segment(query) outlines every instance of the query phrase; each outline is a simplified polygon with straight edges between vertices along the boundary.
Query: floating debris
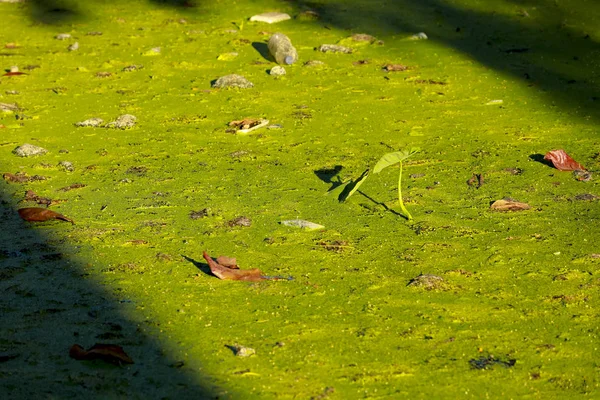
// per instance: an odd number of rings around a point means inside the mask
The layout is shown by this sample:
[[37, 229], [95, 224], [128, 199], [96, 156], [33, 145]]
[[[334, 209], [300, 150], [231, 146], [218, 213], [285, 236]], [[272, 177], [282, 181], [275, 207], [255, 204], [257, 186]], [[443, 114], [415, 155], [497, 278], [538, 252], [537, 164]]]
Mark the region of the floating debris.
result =
[[74, 125], [78, 127], [98, 127], [104, 124], [104, 120], [100, 118], [93, 118], [78, 122], [77, 121]]
[[436, 275], [430, 274], [421, 274], [414, 278], [409, 282], [407, 286], [416, 287], [421, 287], [427, 290], [439, 289], [444, 287], [444, 281], [442, 277]]
[[73, 163], [68, 161], [60, 161], [58, 164], [59, 167], [68, 172], [73, 172], [75, 169]]
[[7, 112], [15, 112], [20, 110], [19, 106], [15, 103], [0, 103], [0, 111]]
[[498, 105], [503, 104], [503, 100], [499, 99], [495, 99], [497, 100], [492, 100], [486, 103], [485, 105]]
[[231, 227], [236, 226], [250, 227], [251, 225], [251, 219], [247, 217], [243, 216], [240, 216], [236, 218], [227, 222], [227, 225]]
[[366, 34], [354, 34], [354, 35], [341, 39], [338, 43], [338, 45], [347, 46], [364, 46], [369, 45], [374, 43], [383, 44], [383, 42], [377, 40], [374, 36]]
[[193, 220], [199, 219], [207, 217], [211, 214], [211, 212], [209, 208], [205, 208], [199, 211], [191, 211], [189, 214], [189, 218]]
[[125, 114], [118, 117], [115, 121], [111, 122], [106, 125], [107, 128], [120, 129], [126, 129], [131, 128], [136, 125], [137, 118], [134, 116], [129, 114]]
[[294, 227], [303, 229], [311, 231], [314, 230], [324, 229], [326, 227], [325, 226], [308, 221], [299, 219], [296, 219], [292, 220], [285, 220], [280, 222], [282, 225], [290, 227]]
[[427, 40], [428, 38], [428, 37], [425, 32], [420, 32], [411, 36], [410, 37], [411, 40]]
[[306, 21], [313, 21], [317, 20], [321, 17], [320, 16], [316, 11], [311, 10], [307, 10], [300, 13], [295, 17], [297, 20]]
[[308, 67], [322, 67], [326, 65], [323, 61], [317, 60], [307, 60], [303, 65], [303, 66]]
[[573, 177], [577, 180], [583, 182], [587, 182], [591, 180], [592, 180], [592, 173], [588, 171], [575, 170], [574, 172], [573, 170]]
[[229, 348], [234, 352], [235, 356], [240, 357], [248, 357], [256, 354], [256, 353], [255, 349], [248, 347], [236, 344], [235, 345], [231, 345], [227, 346]]
[[248, 133], [252, 131], [263, 127], [269, 124], [269, 120], [261, 119], [246, 118], [238, 121], [231, 121], [228, 126], [236, 128], [235, 133]]
[[234, 87], [246, 89], [247, 88], [251, 88], [255, 85], [246, 79], [246, 78], [240, 75], [234, 74], [223, 76], [217, 79], [212, 85], [212, 87], [217, 88], [227, 88]]
[[79, 43], [77, 42], [74, 43], [68, 46], [67, 50], [70, 51], [77, 51], [79, 48]]
[[142, 69], [145, 67], [142, 65], [130, 65], [125, 67], [121, 70], [124, 72], [129, 72]]
[[352, 54], [354, 50], [350, 48], [345, 46], [330, 44], [323, 44], [317, 48], [317, 52], [318, 51], [326, 53], [335, 53]]
[[509, 359], [505, 361], [496, 358], [492, 355], [488, 356], [482, 356], [476, 359], [469, 360], [469, 363], [473, 369], [483, 370], [488, 369], [496, 365], [500, 365], [508, 368], [513, 367], [516, 363], [516, 359]]
[[60, 33], [62, 34], [57, 34], [55, 37], [55, 39], [60, 40], [65, 40], [71, 38], [71, 35], [67, 33]]
[[290, 15], [286, 13], [274, 12], [268, 12], [266, 13], [260, 14], [252, 16], [249, 20], [253, 22], [263, 22], [271, 24], [291, 19]]
[[46, 154], [48, 151], [44, 148], [26, 143], [20, 146], [19, 146], [13, 150], [14, 154], [20, 157], [25, 157], [41, 155]]
[[400, 71], [405, 71], [409, 69], [410, 68], [406, 66], [401, 64], [389, 64], [385, 66], [384, 65], [383, 69], [388, 72]]
[[220, 54], [217, 58], [217, 60], [224, 61], [230, 61], [235, 59], [239, 54], [236, 52], [228, 52], [230, 53], [226, 53]]
[[145, 56], [156, 56], [161, 54], [161, 47], [155, 47], [148, 50], [141, 55]]

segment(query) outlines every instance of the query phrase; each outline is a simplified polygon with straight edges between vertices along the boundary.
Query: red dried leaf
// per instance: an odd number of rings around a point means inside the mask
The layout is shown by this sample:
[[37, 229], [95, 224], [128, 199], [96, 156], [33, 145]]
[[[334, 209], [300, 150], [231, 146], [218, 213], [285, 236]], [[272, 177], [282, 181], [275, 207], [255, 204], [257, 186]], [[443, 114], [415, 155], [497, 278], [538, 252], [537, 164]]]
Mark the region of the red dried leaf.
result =
[[19, 71], [15, 72], [8, 72], [2, 75], [5, 76], [12, 76], [27, 75], [27, 73], [22, 72]]
[[[221, 264], [212, 259], [207, 253], [208, 252], [203, 252], [203, 257], [207, 262], [211, 271], [214, 275], [220, 279], [225, 280], [257, 281], [261, 281], [267, 279], [267, 278], [262, 275], [262, 272], [258, 269], [243, 270], [239, 269], [235, 269]], [[230, 258], [226, 257], [227, 259], [231, 260]]]
[[33, 207], [28, 208], [22, 208], [18, 210], [19, 215], [23, 220], [31, 222], [41, 222], [48, 221], [54, 219], [70, 222], [73, 224], [76, 224], [73, 220], [63, 215], [48, 209]]
[[554, 150], [549, 152], [544, 156], [544, 160], [550, 161], [556, 169], [563, 171], [568, 171], [579, 170], [586, 171], [585, 167], [578, 163], [566, 153], [562, 148], [558, 150]]
[[69, 349], [69, 356], [77, 360], [102, 360], [116, 365], [127, 364], [134, 364], [133, 360], [126, 354], [121, 346], [110, 344], [96, 344], [86, 351], [82, 346], [75, 344]]

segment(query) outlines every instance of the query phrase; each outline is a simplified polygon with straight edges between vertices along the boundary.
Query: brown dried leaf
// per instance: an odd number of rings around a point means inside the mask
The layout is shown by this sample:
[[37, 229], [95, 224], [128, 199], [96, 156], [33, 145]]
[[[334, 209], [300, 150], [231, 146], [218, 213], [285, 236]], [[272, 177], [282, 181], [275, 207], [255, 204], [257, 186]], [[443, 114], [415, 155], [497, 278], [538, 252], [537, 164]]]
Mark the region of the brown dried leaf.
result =
[[214, 275], [220, 279], [225, 280], [257, 281], [262, 281], [268, 278], [264, 277], [259, 269], [244, 270], [238, 269], [233, 269], [217, 262], [210, 257], [207, 252], [203, 252], [203, 257], [207, 262], [211, 271]]
[[69, 353], [70, 357], [79, 360], [102, 360], [116, 365], [127, 364], [134, 364], [133, 360], [126, 354], [121, 346], [110, 344], [96, 344], [86, 351], [80, 345], [76, 344], [70, 348]]
[[395, 71], [405, 71], [409, 69], [407, 66], [400, 64], [389, 64], [383, 67], [386, 71], [390, 72]]
[[531, 208], [527, 203], [522, 203], [508, 198], [498, 200], [493, 203], [490, 208], [497, 211], [516, 211], [527, 210]]
[[563, 171], [570, 171], [577, 170], [586, 171], [585, 167], [578, 163], [566, 153], [562, 148], [558, 150], [554, 150], [549, 152], [544, 156], [544, 160], [550, 161], [556, 169]]
[[8, 72], [2, 75], [3, 76], [12, 76], [27, 75], [27, 73], [16, 71], [14, 72]]
[[48, 209], [44, 208], [31, 207], [29, 208], [22, 208], [18, 210], [19, 215], [23, 220], [31, 222], [41, 222], [48, 221], [54, 219], [70, 222], [73, 224], [76, 224], [73, 220], [63, 215]]

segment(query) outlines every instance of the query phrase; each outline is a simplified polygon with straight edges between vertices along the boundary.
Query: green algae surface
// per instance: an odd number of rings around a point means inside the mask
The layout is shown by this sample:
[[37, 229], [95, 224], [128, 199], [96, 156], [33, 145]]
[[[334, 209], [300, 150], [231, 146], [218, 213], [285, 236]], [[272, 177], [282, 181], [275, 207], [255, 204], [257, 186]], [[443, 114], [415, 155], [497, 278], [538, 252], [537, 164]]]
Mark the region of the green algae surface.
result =
[[[0, 76], [0, 102], [20, 107], [0, 114], [2, 172], [46, 178], [22, 183], [2, 182], [2, 195], [0, 377], [0, 391], [13, 398], [211, 398], [227, 399], [492, 398], [594, 398], [600, 395], [598, 354], [600, 263], [599, 187], [596, 178], [584, 182], [543, 162], [543, 153], [562, 148], [590, 171], [598, 169], [599, 6], [591, 1], [429, 1], [201, 2], [91, 1], [84, 4], [0, 3], [3, 70], [16, 66], [26, 75]], [[374, 176], [344, 203], [338, 203], [339, 184], [355, 178], [384, 154], [414, 146], [423, 150], [404, 163], [402, 196], [414, 219], [408, 222], [399, 215], [395, 169]], [[259, 268], [265, 275], [286, 278], [253, 283], [217, 280], [202, 259], [202, 252], [236, 257], [241, 268]], [[121, 345], [135, 363], [126, 367], [68, 358], [71, 344], [90, 348], [95, 342]], [[289, 35], [301, 58], [278, 79], [267, 73], [275, 65], [265, 52], [268, 36], [277, 30]], [[24, 197], [27, 190], [54, 201], [49, 208], [75, 220], [75, 226], [64, 222], [29, 223], [19, 219], [16, 209], [37, 205]], [[110, 123], [125, 113], [138, 118], [133, 128], [75, 127], [75, 123], [96, 117]], [[241, 74], [255, 85], [249, 89], [214, 89], [210, 83], [227, 74]], [[245, 118], [266, 118], [271, 124], [243, 136], [227, 125]], [[500, 212], [489, 209], [493, 201], [509, 197], [531, 205], [528, 211]], [[275, 9], [294, 18], [274, 25], [247, 21], [250, 16]], [[11, 152], [26, 142], [49, 150], [45, 155], [20, 158]], [[282, 225], [282, 220], [304, 219], [326, 227], [310, 231]], [[314, 50], [323, 43], [353, 47], [353, 54], [320, 53]], [[405, 71], [385, 71], [385, 65], [406, 65]], [[374, 40], [356, 41], [352, 34], [371, 34]], [[477, 185], [467, 183], [475, 173], [484, 177]], [[256, 353], [245, 358], [241, 348], [252, 348]], [[425, 31], [428, 41], [410, 38]]]

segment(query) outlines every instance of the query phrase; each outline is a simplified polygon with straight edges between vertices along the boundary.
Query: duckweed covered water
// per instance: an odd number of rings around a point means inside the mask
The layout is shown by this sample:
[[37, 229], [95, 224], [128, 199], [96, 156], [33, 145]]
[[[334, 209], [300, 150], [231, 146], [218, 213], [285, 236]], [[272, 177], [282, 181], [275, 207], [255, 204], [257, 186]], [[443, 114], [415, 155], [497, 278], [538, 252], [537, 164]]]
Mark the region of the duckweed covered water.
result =
[[[598, 5], [593, 2], [510, 1], [353, 1], [265, 2], [208, 2], [96, 1], [76, 6], [64, 1], [45, 8], [41, 2], [1, 4], [2, 69], [18, 66], [26, 75], [0, 77], [1, 103], [18, 103], [19, 110], [0, 114], [3, 173], [38, 175], [46, 180], [2, 184], [3, 231], [0, 249], [3, 329], [0, 334], [0, 383], [10, 398], [259, 398], [263, 399], [446, 398], [595, 398], [598, 394], [599, 187], [595, 179], [584, 183], [539, 161], [546, 151], [562, 148], [591, 171], [598, 170]], [[370, 178], [350, 200], [340, 204], [331, 186], [356, 178], [385, 153], [414, 147], [423, 149], [403, 165], [404, 202], [414, 218], [410, 223], [397, 214], [397, 171], [392, 168]], [[294, 279], [253, 283], [221, 281], [211, 275], [202, 258], [202, 252], [236, 257], [241, 268], [260, 268], [264, 274]], [[88, 348], [97, 342], [122, 345], [135, 364], [121, 367], [68, 358], [68, 349], [76, 343]], [[277, 30], [289, 35], [301, 58], [281, 77], [271, 77], [265, 42]], [[26, 223], [18, 218], [17, 208], [36, 205], [24, 200], [26, 189], [56, 201], [51, 208], [77, 222]], [[107, 123], [127, 114], [137, 117], [134, 128], [77, 127], [74, 123], [100, 117]], [[272, 126], [243, 135], [232, 132], [227, 123], [246, 118], [267, 118]], [[255, 85], [249, 89], [214, 89], [210, 83], [227, 74], [241, 74]], [[501, 213], [488, 209], [493, 201], [507, 197], [530, 204], [531, 210]], [[247, 21], [250, 16], [275, 9], [295, 17], [274, 25]], [[38, 157], [18, 158], [11, 150], [26, 142], [49, 150]], [[322, 43], [354, 47], [352, 55], [315, 52]], [[323, 225], [326, 229], [304, 230], [279, 223], [299, 219]], [[435, 285], [407, 285], [419, 275], [435, 277]], [[357, 33], [373, 35], [376, 40], [356, 42], [348, 37]], [[254, 349], [255, 355], [239, 358], [232, 349]], [[406, 71], [385, 72], [384, 65], [405, 64]], [[482, 186], [466, 184], [475, 173], [484, 177]], [[425, 32], [429, 40], [410, 40], [418, 32]], [[72, 162], [73, 172], [59, 165]], [[66, 49], [77, 41], [79, 50]]]

